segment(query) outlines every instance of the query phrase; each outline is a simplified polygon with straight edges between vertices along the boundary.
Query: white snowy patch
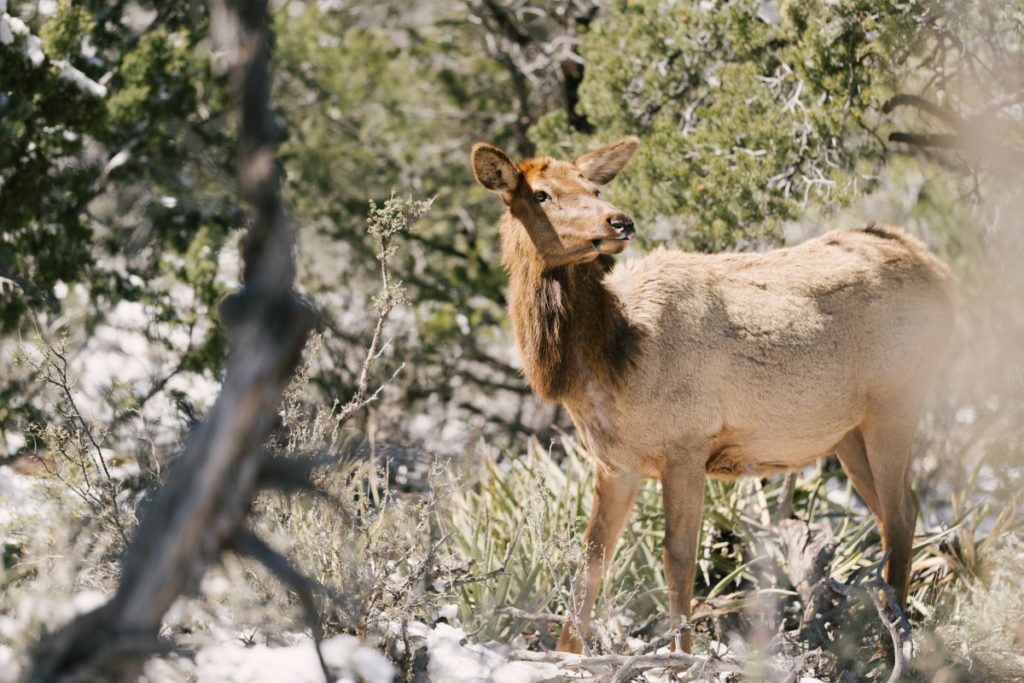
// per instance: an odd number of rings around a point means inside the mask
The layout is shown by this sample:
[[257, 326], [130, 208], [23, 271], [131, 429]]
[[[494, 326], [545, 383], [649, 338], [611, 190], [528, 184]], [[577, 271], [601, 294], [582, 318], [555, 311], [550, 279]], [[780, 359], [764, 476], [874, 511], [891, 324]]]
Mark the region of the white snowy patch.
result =
[[[24, 43], [21, 48], [23, 53], [35, 67], [41, 66], [46, 58], [42, 48], [40, 39], [31, 33], [27, 25], [19, 18], [6, 14], [6, 1], [0, 9], [0, 44], [9, 45], [13, 43], [15, 35], [24, 36]], [[56, 60], [52, 63], [58, 70], [59, 77], [70, 82], [80, 90], [101, 99], [107, 95], [107, 87], [95, 81], [65, 60]]]
[[412, 438], [425, 439], [436, 429], [436, 421], [428, 415], [424, 414], [420, 414], [413, 417], [407, 422], [406, 429]]
[[428, 672], [432, 681], [459, 681], [463, 683], [531, 683], [548, 680], [565, 674], [555, 664], [514, 661], [509, 661], [497, 650], [498, 644], [492, 646], [468, 643], [464, 631], [440, 622], [426, 637], [429, 659]]
[[25, 40], [21, 48], [24, 55], [37, 67], [41, 65], [45, 59], [39, 38], [31, 34], [27, 25], [19, 18], [3, 13], [0, 19], [0, 43], [10, 46], [14, 41], [14, 36], [24, 36]]
[[0, 44], [9, 45], [13, 42], [14, 38], [7, 16], [5, 15], [0, 16]]
[[778, 26], [780, 22], [781, 18], [780, 10], [778, 4], [775, 0], [760, 0], [757, 9], [757, 16], [766, 23], [772, 26]]
[[239, 245], [240, 232], [234, 232], [229, 238], [218, 254], [218, 265], [216, 279], [216, 283], [233, 288], [237, 286], [241, 277], [241, 257]]
[[52, 63], [58, 68], [60, 77], [70, 82], [80, 90], [101, 99], [107, 95], [107, 88], [99, 83], [93, 80], [81, 71], [69, 63], [65, 60], [56, 60]]
[[28, 35], [29, 31], [28, 26], [19, 18], [8, 15], [4, 16], [8, 20], [11, 31], [16, 35]]
[[[293, 683], [321, 683], [324, 678], [313, 642], [308, 640], [294, 645], [283, 647], [269, 647], [265, 645], [246, 646], [239, 642], [231, 642], [200, 650], [196, 658], [197, 683], [277, 683], [284, 680]], [[393, 665], [380, 653], [363, 645], [353, 636], [341, 635], [322, 642], [322, 650], [326, 664], [340, 676], [339, 681], [365, 680], [371, 683], [391, 683], [395, 674]]]
[[31, 478], [17, 473], [8, 466], [1, 466], [0, 471], [0, 531], [14, 520], [18, 513], [26, 510], [38, 503], [35, 488], [35, 483]]
[[232, 585], [230, 580], [226, 577], [220, 574], [207, 573], [202, 580], [201, 585], [201, 590], [203, 594], [213, 598], [220, 598], [228, 595]]
[[26, 440], [22, 434], [12, 431], [6, 431], [4, 439], [5, 451], [8, 455], [14, 453], [26, 445]]
[[0, 638], [3, 638], [7, 640], [13, 640], [19, 634], [20, 628], [18, 622], [12, 617], [4, 615], [0, 615]]
[[97, 591], [84, 591], [74, 595], [71, 600], [71, 606], [75, 615], [81, 614], [92, 611], [104, 604], [108, 601], [108, 596], [101, 592]]
[[107, 162], [102, 171], [101, 175], [106, 175], [128, 162], [131, 157], [130, 150], [124, 149], [118, 152]]

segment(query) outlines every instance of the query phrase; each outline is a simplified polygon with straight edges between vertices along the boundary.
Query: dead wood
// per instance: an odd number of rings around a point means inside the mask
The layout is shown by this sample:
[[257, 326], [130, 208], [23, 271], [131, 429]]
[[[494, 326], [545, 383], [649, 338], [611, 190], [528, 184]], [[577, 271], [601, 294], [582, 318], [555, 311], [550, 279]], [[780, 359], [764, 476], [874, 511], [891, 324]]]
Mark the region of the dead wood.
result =
[[166, 648], [157, 635], [166, 612], [178, 597], [195, 591], [204, 572], [230, 547], [259, 555], [263, 547], [247, 535], [245, 523], [252, 500], [258, 491], [267, 457], [262, 446], [275, 420], [277, 406], [315, 321], [312, 310], [295, 295], [292, 231], [281, 201], [273, 144], [279, 138], [269, 107], [270, 82], [266, 0], [210, 3], [215, 33], [225, 42], [241, 103], [239, 175], [241, 194], [253, 205], [253, 217], [243, 249], [243, 286], [221, 309], [232, 346], [221, 392], [207, 420], [196, 426], [163, 485], [141, 512], [140, 522], [122, 558], [122, 575], [115, 595], [109, 603], [77, 618], [39, 643], [33, 657], [30, 681], [85, 680], [123, 681], [136, 680], [147, 657]]
[[779, 523], [779, 532], [787, 555], [786, 571], [788, 578], [800, 597], [804, 612], [801, 622], [801, 636], [814, 646], [828, 641], [824, 626], [832, 614], [834, 607], [834, 594], [828, 589], [829, 567], [839, 545], [828, 528], [820, 526], [813, 529], [801, 520], [789, 519]]
[[707, 675], [725, 673], [743, 673], [744, 664], [738, 660], [688, 654], [680, 652], [636, 655], [611, 654], [587, 656], [552, 651], [540, 652], [521, 650], [510, 654], [510, 659], [515, 660], [552, 663], [562, 668], [572, 670], [577, 669], [606, 675], [610, 672], [618, 672], [626, 668], [630, 675], [649, 669], [658, 668], [667, 668], [682, 669], [694, 675]]

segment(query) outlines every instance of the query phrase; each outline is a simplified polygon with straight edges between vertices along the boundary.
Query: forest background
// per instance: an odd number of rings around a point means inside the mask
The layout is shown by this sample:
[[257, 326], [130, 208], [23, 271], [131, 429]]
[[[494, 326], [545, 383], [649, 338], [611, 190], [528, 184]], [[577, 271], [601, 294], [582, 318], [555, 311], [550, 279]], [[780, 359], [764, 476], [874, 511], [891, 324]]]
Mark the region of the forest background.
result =
[[[541, 153], [566, 158], [630, 133], [642, 140], [637, 157], [606, 194], [638, 224], [634, 255], [661, 243], [694, 251], [760, 250], [871, 221], [904, 226], [927, 242], [955, 270], [960, 308], [956, 336], [919, 435], [915, 477], [922, 502], [917, 580], [909, 615], [921, 641], [913, 661], [917, 675], [1024, 677], [1021, 500], [1024, 471], [1024, 225], [1024, 6], [1009, 1], [741, 0], [375, 2], [294, 0], [270, 5], [272, 99], [282, 197], [295, 231], [296, 288], [317, 314], [316, 330], [266, 446], [279, 457], [341, 455], [311, 475], [335, 503], [260, 494], [250, 519], [294, 565], [330, 589], [317, 594], [318, 632], [353, 635], [386, 655], [398, 675], [411, 677], [442, 660], [418, 661], [409, 623], [455, 623], [476, 638], [536, 649], [552, 645], [550, 626], [528, 616], [564, 616], [581, 524], [589, 507], [586, 459], [563, 412], [530, 396], [511, 342], [495, 231], [501, 205], [473, 183], [467, 151], [477, 139], [499, 144], [519, 158]], [[142, 502], [160, 486], [192, 427], [206, 419], [225, 374], [229, 338], [222, 305], [242, 276], [240, 252], [252, 214], [239, 198], [235, 176], [239, 120], [229, 61], [205, 2], [0, 1], [0, 451], [1, 492], [32, 502], [4, 513], [0, 653], [19, 669], [30, 665], [35, 640], [68, 619], [75, 595], [111, 593]], [[796, 479], [709, 485], [698, 593], [708, 615], [699, 632], [704, 653], [730, 641], [823, 677], [890, 675], [893, 662], [866, 607], [863, 633], [808, 635], [777, 514], [781, 504], [817, 532], [836, 531], [832, 575], [855, 582], [881, 560], [876, 531], [833, 462], [810, 467]], [[658, 490], [646, 488], [602, 598], [595, 652], [633, 652], [657, 640], [666, 598], [660, 572]], [[301, 631], [299, 598], [247, 563], [229, 559], [213, 573], [232, 589], [201, 587], [189, 610], [207, 615], [196, 629], [180, 614], [168, 622], [167, 633], [252, 631], [253, 642], [273, 646], [285, 630]]]

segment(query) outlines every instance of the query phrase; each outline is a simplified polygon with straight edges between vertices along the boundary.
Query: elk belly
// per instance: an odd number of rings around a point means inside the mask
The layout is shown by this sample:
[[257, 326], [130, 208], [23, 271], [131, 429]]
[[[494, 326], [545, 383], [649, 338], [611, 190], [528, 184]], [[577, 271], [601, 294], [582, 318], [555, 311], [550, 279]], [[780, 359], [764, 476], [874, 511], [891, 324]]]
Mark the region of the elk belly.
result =
[[737, 446], [725, 446], [712, 452], [705, 466], [707, 475], [715, 479], [732, 480], [744, 477], [766, 477], [800, 468], [832, 452], [832, 449], [799, 458], [773, 459], [769, 456], [754, 456]]
[[713, 478], [729, 480], [745, 477], [766, 477], [800, 468], [834, 452], [835, 446], [850, 429], [856, 426], [852, 423], [841, 425], [834, 425], [808, 433], [769, 434], [761, 433], [744, 433], [740, 430], [724, 428], [712, 443], [710, 454], [705, 466], [706, 473]]

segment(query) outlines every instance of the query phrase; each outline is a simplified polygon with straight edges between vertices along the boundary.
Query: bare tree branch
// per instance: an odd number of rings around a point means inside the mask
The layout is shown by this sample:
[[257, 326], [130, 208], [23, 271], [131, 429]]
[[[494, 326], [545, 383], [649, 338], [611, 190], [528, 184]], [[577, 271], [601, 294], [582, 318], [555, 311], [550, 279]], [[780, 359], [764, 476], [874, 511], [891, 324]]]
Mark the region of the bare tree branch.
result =
[[266, 32], [267, 0], [213, 1], [210, 10], [217, 35], [228, 40], [229, 61], [241, 96], [239, 180], [242, 194], [253, 205], [254, 217], [243, 250], [244, 269], [243, 288], [225, 303], [223, 315], [232, 344], [222, 390], [207, 422], [197, 425], [165, 483], [143, 511], [138, 528], [123, 557], [121, 582], [111, 602], [79, 617], [39, 643], [34, 654], [30, 681], [57, 681], [71, 676], [116, 681], [136, 680], [146, 657], [154, 651], [163, 617], [178, 596], [195, 591], [203, 574], [242, 533], [265, 457], [262, 445], [275, 420], [276, 407], [313, 325], [313, 312], [294, 294], [293, 235], [279, 194], [279, 180], [274, 158], [274, 141], [278, 139], [269, 106], [269, 50]]
[[889, 134], [889, 140], [890, 142], [907, 144], [913, 146], [949, 149], [957, 149], [961, 147], [961, 142], [959, 136], [952, 134], [940, 134], [918, 133], [896, 131]]
[[[891, 550], [887, 550], [877, 568], [876, 574], [872, 579], [858, 585], [845, 585], [831, 579], [828, 580], [828, 587], [838, 595], [849, 597], [859, 592], [866, 594], [875, 608], [880, 621], [890, 634], [893, 650], [893, 668], [888, 679], [888, 683], [897, 683], [901, 678], [906, 665], [914, 657], [914, 649], [909, 621], [900, 606], [894, 590], [882, 577], [882, 568], [887, 563]], [[885, 594], [885, 603], [879, 598], [879, 593]]]
[[893, 97], [884, 104], [882, 110], [887, 115], [900, 106], [911, 106], [928, 113], [954, 128], [959, 128], [963, 123], [956, 114], [947, 108], [940, 106], [921, 96], [903, 93]]

